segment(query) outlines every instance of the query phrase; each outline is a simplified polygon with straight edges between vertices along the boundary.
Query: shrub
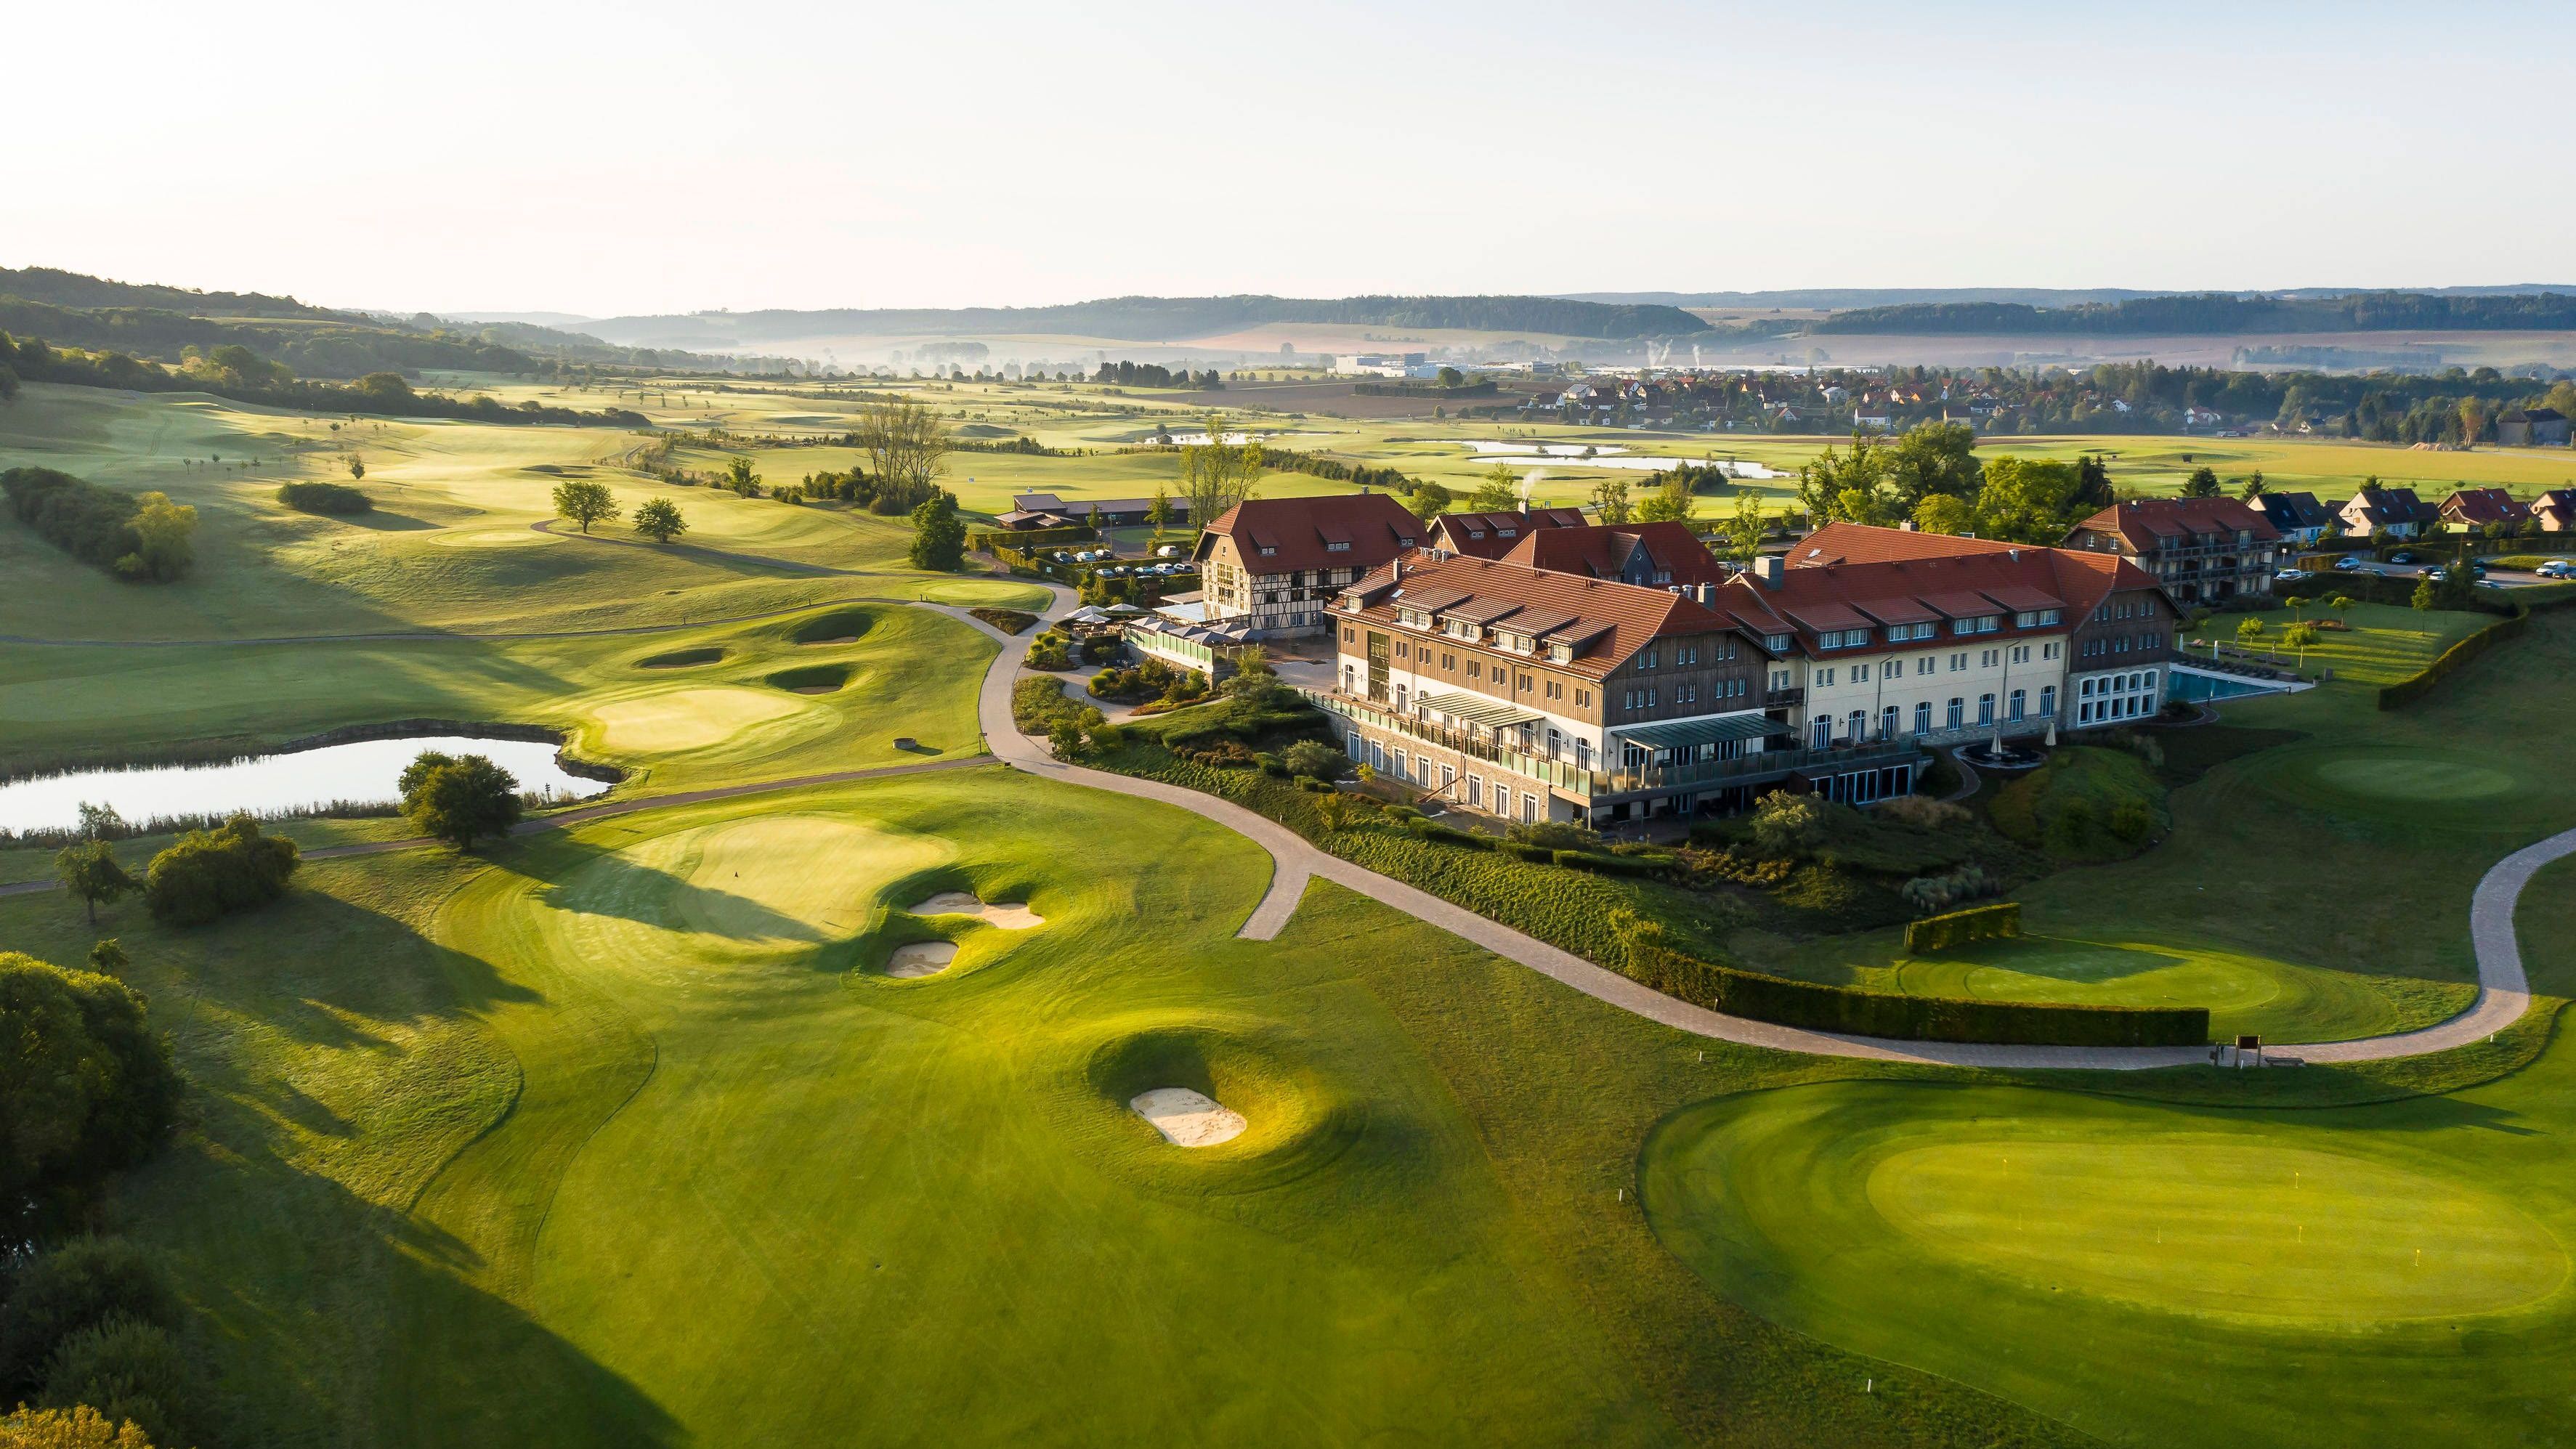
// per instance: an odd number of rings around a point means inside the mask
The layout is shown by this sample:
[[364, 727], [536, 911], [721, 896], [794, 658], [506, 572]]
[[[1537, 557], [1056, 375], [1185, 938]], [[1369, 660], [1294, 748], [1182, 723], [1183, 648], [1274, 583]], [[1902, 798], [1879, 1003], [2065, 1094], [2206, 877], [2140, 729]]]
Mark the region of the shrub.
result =
[[1506, 828], [1507, 839], [1542, 847], [1551, 850], [1600, 851], [1603, 847], [1603, 839], [1599, 833], [1579, 823], [1571, 821], [1515, 822]]
[[1664, 874], [1673, 868], [1674, 860], [1668, 856], [1622, 856], [1574, 850], [1555, 850], [1550, 857], [1554, 864], [1609, 875], [1642, 876]]
[[1950, 949], [1983, 940], [2017, 937], [2021, 935], [2021, 906], [2017, 901], [1929, 917], [1906, 926], [1905, 945], [1908, 954], [1923, 954]]
[[328, 482], [287, 482], [279, 486], [276, 496], [281, 504], [305, 512], [333, 515], [353, 515], [372, 511], [372, 499], [359, 488]]
[[154, 1449], [142, 1428], [133, 1422], [112, 1420], [85, 1404], [68, 1409], [22, 1407], [0, 1419], [0, 1449]]
[[166, 1328], [120, 1315], [70, 1335], [56, 1349], [47, 1370], [41, 1396], [47, 1407], [95, 1406], [106, 1417], [132, 1422], [152, 1440], [169, 1445], [193, 1444], [196, 1407], [204, 1395], [197, 1371]]
[[46, 467], [19, 467], [0, 472], [0, 486], [17, 518], [57, 547], [81, 561], [133, 580], [171, 581], [184, 575], [193, 562], [194, 507], [176, 504], [159, 491], [131, 496]]
[[1062, 670], [1071, 666], [1071, 641], [1068, 636], [1050, 629], [1032, 640], [1027, 660], [1030, 667], [1042, 670]]
[[57, 1346], [73, 1334], [117, 1318], [165, 1327], [179, 1322], [179, 1302], [156, 1265], [138, 1246], [123, 1238], [83, 1236], [38, 1257], [19, 1275], [0, 1314], [0, 1376], [10, 1394], [23, 1394], [35, 1387]]
[[17, 952], [0, 952], [0, 1218], [22, 1215], [31, 1208], [60, 1209], [76, 1202], [106, 1174], [141, 1160], [164, 1133], [176, 1114], [180, 1085], [164, 1039], [149, 1027], [143, 997], [113, 978], [86, 971], [67, 970]]
[[1906, 905], [1921, 915], [1937, 915], [1962, 902], [1993, 894], [2001, 888], [2001, 883], [1989, 876], [1979, 864], [1970, 862], [1947, 874], [1920, 876], [1906, 881], [1899, 888], [1899, 895]]
[[1797, 859], [1811, 852], [1822, 836], [1824, 825], [1823, 810], [1813, 797], [1775, 790], [1759, 799], [1750, 823], [1751, 844], [1762, 854], [1773, 859]]
[[1965, 825], [1974, 817], [1965, 807], [1945, 802], [1927, 795], [1904, 795], [1883, 801], [1876, 808], [1879, 814], [1895, 821], [1921, 829], [1936, 830]]
[[1302, 740], [1291, 744], [1283, 754], [1283, 761], [1293, 775], [1327, 780], [1338, 778], [1349, 764], [1346, 754], [1318, 741]]
[[214, 831], [192, 831], [154, 857], [147, 868], [146, 902], [157, 919], [180, 925], [205, 924], [225, 914], [263, 905], [281, 895], [300, 862], [294, 840], [264, 835], [255, 819], [239, 813]]

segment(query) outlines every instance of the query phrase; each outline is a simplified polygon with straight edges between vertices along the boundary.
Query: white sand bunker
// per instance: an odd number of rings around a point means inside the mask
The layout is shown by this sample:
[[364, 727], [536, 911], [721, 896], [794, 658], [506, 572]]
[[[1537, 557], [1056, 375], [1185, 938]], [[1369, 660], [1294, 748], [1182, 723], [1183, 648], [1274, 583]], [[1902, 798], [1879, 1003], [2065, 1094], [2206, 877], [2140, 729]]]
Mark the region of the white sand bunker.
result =
[[898, 978], [915, 979], [940, 973], [953, 961], [958, 949], [954, 943], [943, 941], [909, 943], [896, 947], [891, 954], [886, 970], [887, 975]]
[[1247, 1128], [1246, 1118], [1192, 1089], [1166, 1086], [1145, 1091], [1130, 1099], [1130, 1107], [1155, 1127], [1172, 1144], [1194, 1148], [1218, 1145], [1241, 1135]]
[[1043, 924], [1043, 918], [1033, 912], [1023, 903], [1002, 903], [986, 904], [968, 892], [948, 891], [933, 895], [910, 908], [910, 913], [923, 916], [948, 915], [967, 915], [979, 917], [990, 924], [1004, 929], [1023, 930]]

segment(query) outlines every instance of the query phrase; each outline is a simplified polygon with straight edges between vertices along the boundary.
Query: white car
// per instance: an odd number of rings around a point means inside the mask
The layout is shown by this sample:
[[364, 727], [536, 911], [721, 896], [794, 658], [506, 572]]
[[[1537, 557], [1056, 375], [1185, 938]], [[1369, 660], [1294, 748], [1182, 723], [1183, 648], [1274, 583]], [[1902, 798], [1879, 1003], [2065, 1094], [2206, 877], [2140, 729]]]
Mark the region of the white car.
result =
[[2539, 565], [2534, 572], [2540, 576], [2557, 579], [2567, 579], [2576, 576], [2576, 565], [2566, 561], [2552, 560]]
[[1182, 551], [1178, 545], [1163, 545], [1156, 552], [1157, 557], [1165, 559], [1176, 559], [1180, 557]]
[[2310, 577], [2306, 571], [2296, 568], [2285, 568], [2277, 571], [2275, 577], [2277, 582], [2294, 582]]

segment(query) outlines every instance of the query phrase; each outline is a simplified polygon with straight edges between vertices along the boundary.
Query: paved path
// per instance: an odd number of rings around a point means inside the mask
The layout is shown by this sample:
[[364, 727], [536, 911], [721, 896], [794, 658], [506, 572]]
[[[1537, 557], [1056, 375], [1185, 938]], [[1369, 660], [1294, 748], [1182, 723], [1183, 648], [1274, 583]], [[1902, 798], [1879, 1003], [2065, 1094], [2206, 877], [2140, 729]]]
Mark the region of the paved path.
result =
[[[2131, 1070], [2206, 1063], [2208, 1047], [2118, 1048], [2020, 1046], [1902, 1041], [1816, 1032], [1729, 1016], [1663, 995], [1602, 967], [1425, 892], [1330, 855], [1275, 821], [1218, 797], [1154, 781], [1098, 771], [1056, 760], [1016, 728], [1010, 699], [1031, 635], [1005, 636], [954, 606], [920, 604], [966, 620], [1002, 645], [979, 694], [979, 713], [988, 748], [1001, 760], [1028, 773], [1174, 805], [1239, 832], [1269, 852], [1275, 863], [1271, 886], [1238, 934], [1249, 939], [1274, 939], [1286, 924], [1310, 879], [1327, 878], [1608, 1003], [1683, 1031], [1745, 1045], [1826, 1056], [1994, 1068]], [[2312, 1062], [2351, 1062], [2421, 1055], [2479, 1041], [2519, 1018], [2530, 1002], [2513, 931], [2513, 908], [2523, 886], [2541, 865], [2576, 852], [2575, 829], [2508, 856], [2481, 880], [2473, 906], [2472, 932], [2480, 976], [2480, 994], [2469, 1012], [2426, 1030], [2360, 1041], [2298, 1046], [2299, 1058]], [[1048, 584], [1057, 601], [1043, 616], [1051, 619], [1070, 606], [1070, 592]]]

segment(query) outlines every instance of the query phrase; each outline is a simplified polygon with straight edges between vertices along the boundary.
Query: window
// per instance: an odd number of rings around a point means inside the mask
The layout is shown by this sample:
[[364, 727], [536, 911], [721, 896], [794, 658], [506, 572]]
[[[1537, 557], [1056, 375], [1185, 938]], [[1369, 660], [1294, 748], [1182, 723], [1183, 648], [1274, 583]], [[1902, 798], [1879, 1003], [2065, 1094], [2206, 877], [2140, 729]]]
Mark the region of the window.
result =
[[1894, 739], [1900, 732], [1900, 711], [1898, 706], [1889, 705], [1884, 707], [1881, 713], [1881, 724], [1879, 734], [1881, 740]]
[[1980, 695], [1977, 724], [1982, 727], [1995, 723], [1995, 709], [1996, 699], [1992, 692]]
[[1768, 688], [1773, 692], [1784, 691], [1790, 687], [1790, 673], [1786, 670], [1775, 669], [1770, 672], [1770, 680]]
[[1466, 668], [1467, 678], [1472, 679], [1481, 679], [1481, 667], [1480, 662], [1472, 658], [1468, 662]]
[[1949, 669], [1954, 672], [1965, 670], [1967, 666], [1968, 655], [1963, 652], [1950, 654]]
[[1938, 666], [1937, 656], [1926, 655], [1918, 658], [1915, 671], [1917, 675], [1929, 675], [1935, 672]]
[[1981, 668], [1993, 668], [1998, 664], [2001, 652], [1994, 650], [1986, 650], [1981, 653]]
[[1931, 729], [1931, 704], [1927, 701], [1917, 703], [1914, 713], [1914, 734], [1928, 734]]
[[[1327, 552], [1348, 552], [1350, 545], [1345, 541], [1331, 541], [1326, 544]], [[1272, 549], [1264, 548], [1264, 554], [1273, 553]]]
[[1959, 729], [1964, 725], [1963, 700], [1954, 696], [1947, 702], [1946, 715], [1946, 727], [1954, 731]]
[[1410, 779], [1407, 772], [1408, 759], [1407, 752], [1400, 748], [1393, 752], [1393, 772], [1396, 778], [1400, 780]]
[[2040, 713], [2042, 717], [2054, 717], [2057, 712], [2057, 687], [2052, 685], [2042, 687], [2040, 698]]
[[2049, 660], [2057, 660], [2060, 656], [2060, 643], [2056, 641], [2050, 641], [2044, 644], [2042, 658]]
[[1452, 671], [1456, 669], [1456, 658], [1454, 654], [1444, 653], [1440, 656], [1442, 670]]
[[1867, 716], [1864, 711], [1855, 709], [1848, 716], [1846, 737], [1847, 743], [1858, 744], [1866, 738]]
[[2014, 689], [2010, 694], [2008, 704], [2008, 718], [2017, 723], [2025, 718], [2026, 706], [2026, 690]]
[[1869, 678], [1870, 666], [1865, 663], [1852, 666], [1852, 680], [1855, 684], [1868, 682]]
[[1811, 743], [1813, 748], [1822, 749], [1830, 747], [1833, 722], [1830, 715], [1819, 714], [1814, 717], [1811, 723]]
[[1589, 690], [1579, 689], [1576, 692], [1576, 704], [1578, 708], [1589, 708], [1592, 702], [1592, 698]]
[[1638, 667], [1642, 670], [1658, 668], [1658, 648], [1650, 645], [1639, 657]]
[[1266, 557], [1276, 555], [1276, 546], [1268, 545], [1259, 546], [1259, 555]]
[[1832, 668], [1826, 668], [1816, 671], [1815, 680], [1817, 687], [1830, 687], [1835, 684], [1836, 670]]
[[1789, 649], [1792, 636], [1785, 634], [1765, 635], [1765, 646], [1768, 651], [1775, 654], [1785, 653]]

